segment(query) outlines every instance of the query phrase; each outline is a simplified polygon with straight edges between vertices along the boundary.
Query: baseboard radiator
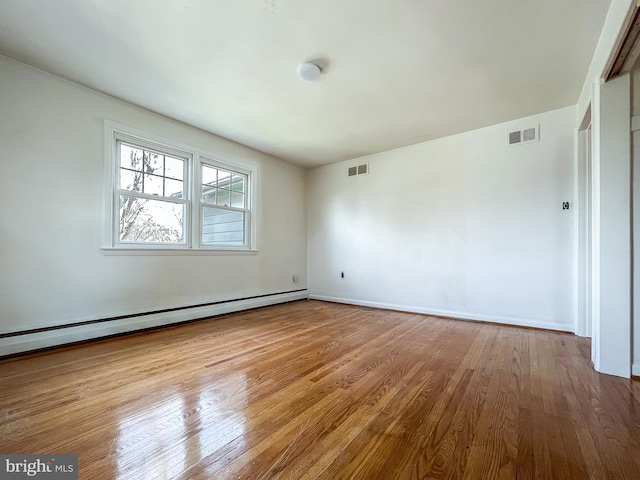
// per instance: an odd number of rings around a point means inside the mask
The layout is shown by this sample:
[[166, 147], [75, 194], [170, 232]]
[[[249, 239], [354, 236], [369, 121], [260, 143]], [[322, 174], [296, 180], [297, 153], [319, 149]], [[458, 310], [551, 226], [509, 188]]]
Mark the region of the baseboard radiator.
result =
[[44, 326], [37, 328], [0, 333], [0, 358], [28, 352], [105, 337], [192, 321], [250, 309], [305, 299], [309, 297], [307, 288], [289, 291], [272, 293], [240, 298], [221, 300], [205, 303], [130, 314], [113, 317], [84, 320], [61, 325]]

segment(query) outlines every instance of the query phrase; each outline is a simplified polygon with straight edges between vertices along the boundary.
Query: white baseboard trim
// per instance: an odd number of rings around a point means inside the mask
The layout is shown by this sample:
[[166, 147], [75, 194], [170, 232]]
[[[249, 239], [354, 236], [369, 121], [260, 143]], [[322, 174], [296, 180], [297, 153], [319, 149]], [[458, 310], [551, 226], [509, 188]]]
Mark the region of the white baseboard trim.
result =
[[573, 332], [573, 325], [556, 322], [545, 322], [533, 319], [504, 317], [487, 315], [465, 312], [450, 311], [403, 305], [367, 301], [320, 295], [311, 294], [308, 298], [318, 300], [362, 306], [391, 310], [396, 310], [406, 312], [440, 316], [466, 320], [482, 321], [494, 323], [528, 327], [567, 332]]
[[636, 363], [632, 365], [632, 375], [640, 377], [640, 363]]
[[263, 296], [244, 300], [232, 301], [207, 306], [188, 308], [169, 312], [137, 316], [129, 318], [90, 324], [16, 336], [0, 339], [0, 356], [16, 354], [81, 341], [156, 327], [167, 326], [172, 324], [191, 320], [202, 319], [209, 317], [308, 298], [308, 290]]

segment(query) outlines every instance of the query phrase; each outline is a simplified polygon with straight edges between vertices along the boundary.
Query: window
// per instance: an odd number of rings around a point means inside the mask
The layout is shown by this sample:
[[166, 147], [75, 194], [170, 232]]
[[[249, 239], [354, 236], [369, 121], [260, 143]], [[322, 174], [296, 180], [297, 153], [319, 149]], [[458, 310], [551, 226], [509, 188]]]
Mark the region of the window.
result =
[[202, 190], [202, 235], [201, 244], [206, 245], [231, 245], [240, 246], [246, 243], [247, 194], [248, 175], [222, 168], [208, 161], [201, 166]]
[[157, 141], [148, 135], [141, 136], [127, 128], [106, 122], [108, 164], [109, 192], [109, 207], [108, 248], [122, 249], [250, 250], [255, 248], [254, 228], [255, 220], [252, 210], [252, 184], [256, 168], [249, 164], [229, 161], [188, 147], [167, 145], [165, 141]]
[[186, 170], [190, 160], [189, 156], [179, 157], [148, 149], [130, 142], [118, 140], [116, 149], [119, 160], [117, 197], [118, 207], [118, 243], [146, 244], [167, 244], [186, 245], [184, 226], [188, 201], [184, 183]]

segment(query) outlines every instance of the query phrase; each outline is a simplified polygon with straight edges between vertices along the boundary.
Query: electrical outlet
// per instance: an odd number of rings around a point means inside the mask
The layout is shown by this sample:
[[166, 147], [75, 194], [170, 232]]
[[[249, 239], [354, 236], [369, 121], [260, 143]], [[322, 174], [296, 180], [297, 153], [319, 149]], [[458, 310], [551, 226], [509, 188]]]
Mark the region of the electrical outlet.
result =
[[563, 202], [562, 205], [562, 209], [564, 210], [568, 210], [570, 207], [570, 203], [568, 202]]

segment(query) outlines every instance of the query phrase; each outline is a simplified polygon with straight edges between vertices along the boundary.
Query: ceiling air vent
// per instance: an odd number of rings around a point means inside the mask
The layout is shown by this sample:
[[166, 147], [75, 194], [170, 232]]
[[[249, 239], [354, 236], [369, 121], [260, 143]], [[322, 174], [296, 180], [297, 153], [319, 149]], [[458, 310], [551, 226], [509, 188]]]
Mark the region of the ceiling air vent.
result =
[[539, 126], [535, 126], [521, 130], [513, 131], [507, 133], [507, 146], [512, 146], [535, 142], [539, 141]]
[[364, 164], [360, 165], [351, 167], [348, 168], [348, 176], [350, 177], [360, 175], [368, 174], [368, 164]]

